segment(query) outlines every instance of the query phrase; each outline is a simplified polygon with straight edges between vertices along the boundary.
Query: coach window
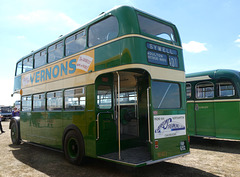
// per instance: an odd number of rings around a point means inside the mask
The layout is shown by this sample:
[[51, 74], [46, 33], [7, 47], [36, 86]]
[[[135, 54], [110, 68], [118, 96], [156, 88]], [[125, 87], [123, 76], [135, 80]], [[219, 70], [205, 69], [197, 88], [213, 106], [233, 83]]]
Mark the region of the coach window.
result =
[[85, 109], [86, 99], [85, 94], [84, 87], [79, 87], [81, 88], [77, 88], [65, 90], [64, 94], [65, 104], [65, 110], [83, 110]]
[[191, 85], [192, 84], [188, 83], [186, 85], [186, 91], [187, 99], [191, 98]]
[[47, 110], [49, 111], [60, 110], [62, 109], [63, 101], [62, 94], [63, 96], [62, 91], [54, 91], [56, 92], [51, 92], [47, 93]]
[[198, 83], [195, 88], [196, 98], [199, 99], [213, 98], [214, 96], [214, 84], [210, 82], [200, 82], [202, 83]]
[[33, 96], [33, 111], [44, 111], [45, 109], [45, 94], [43, 93], [41, 94], [37, 94]]
[[46, 65], [46, 49], [43, 50], [39, 52], [34, 55], [34, 68], [37, 68], [44, 65], [45, 63]]
[[22, 61], [21, 61], [17, 63], [16, 70], [16, 75], [15, 73], [16, 76], [22, 73]]
[[23, 73], [29, 71], [33, 69], [33, 56], [31, 56], [23, 60]]
[[48, 48], [48, 63], [50, 63], [60, 59], [63, 57], [63, 41], [61, 41], [57, 43], [52, 45]]
[[22, 110], [23, 112], [27, 112], [31, 111], [31, 105], [32, 101], [31, 96], [23, 96], [22, 99]]
[[219, 82], [215, 85], [217, 85], [217, 91], [218, 91], [217, 93], [218, 97], [230, 97], [235, 95], [235, 89], [233, 85], [230, 81], [221, 81], [223, 82]]
[[117, 17], [111, 16], [91, 26], [90, 25], [88, 36], [89, 34], [88, 41], [88, 46], [91, 47], [102, 43], [117, 37], [117, 36], [119, 32], [119, 27], [118, 22], [116, 18]]
[[66, 56], [68, 56], [78, 52], [84, 50], [86, 46], [86, 33], [85, 29], [77, 33], [68, 37], [65, 42], [66, 47], [65, 52]]

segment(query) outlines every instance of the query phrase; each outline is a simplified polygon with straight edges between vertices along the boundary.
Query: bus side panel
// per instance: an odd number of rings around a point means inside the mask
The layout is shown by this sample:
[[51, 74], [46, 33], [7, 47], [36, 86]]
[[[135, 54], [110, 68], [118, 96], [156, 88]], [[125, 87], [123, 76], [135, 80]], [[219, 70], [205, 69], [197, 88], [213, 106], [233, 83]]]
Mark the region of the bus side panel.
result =
[[119, 48], [121, 41], [117, 41], [110, 44], [99, 47], [100, 48], [95, 49], [95, 56], [99, 56], [95, 58], [95, 69], [96, 71], [104, 69], [113, 67], [118, 66], [121, 64], [120, 57], [120, 52]]
[[46, 122], [45, 131], [46, 135], [45, 139], [45, 143], [49, 146], [61, 149], [62, 143], [62, 137], [63, 133], [62, 124], [62, 111], [57, 112], [51, 111], [46, 113]]
[[85, 144], [85, 152], [86, 156], [96, 157], [96, 121], [95, 104], [95, 89], [94, 85], [90, 85], [85, 88], [87, 88], [86, 97], [86, 112], [87, 130], [87, 134], [84, 138]]
[[214, 103], [212, 102], [198, 102], [195, 104], [196, 108], [195, 114], [196, 116], [196, 134], [202, 136], [211, 136], [215, 137], [216, 134], [215, 129], [214, 111]]
[[20, 115], [21, 113], [20, 122], [20, 129], [21, 139], [24, 140], [30, 140], [30, 137], [32, 133], [32, 130], [31, 132], [33, 122], [31, 120], [31, 112], [21, 112]]
[[189, 135], [192, 136], [196, 134], [196, 129], [195, 124], [196, 126], [195, 117], [194, 102], [188, 102], [187, 105], [187, 115], [186, 113], [187, 119], [187, 126]]
[[216, 137], [220, 138], [239, 139], [240, 139], [240, 113], [239, 109], [240, 107], [240, 103], [238, 102], [216, 102], [215, 105], [215, 112], [216, 132]]
[[32, 122], [31, 126], [32, 132], [31, 136], [30, 141], [33, 142], [41, 144], [42, 143], [46, 145], [47, 145], [44, 139], [45, 139], [46, 135], [47, 137], [46, 130], [46, 112], [32, 112], [31, 115], [32, 115], [31, 118]]

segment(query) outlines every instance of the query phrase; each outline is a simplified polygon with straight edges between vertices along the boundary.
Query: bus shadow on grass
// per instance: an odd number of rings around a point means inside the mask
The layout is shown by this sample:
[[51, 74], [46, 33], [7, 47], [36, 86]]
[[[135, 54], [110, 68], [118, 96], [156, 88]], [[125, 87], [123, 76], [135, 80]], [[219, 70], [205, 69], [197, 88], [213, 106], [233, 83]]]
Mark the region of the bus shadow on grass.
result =
[[229, 153], [240, 154], [240, 150], [239, 152], [240, 146], [240, 141], [238, 140], [233, 140], [219, 139], [211, 138], [195, 137], [191, 137], [190, 144], [190, 148], [199, 149], [215, 151], [220, 152]]
[[[83, 166], [79, 166], [73, 165], [67, 162], [64, 157], [63, 153], [58, 152], [38, 147], [25, 143], [17, 146], [15, 145], [9, 145], [12, 149], [12, 154], [16, 159], [30, 167], [28, 171], [33, 171], [34, 175], [42, 175], [42, 173], [49, 176], [84, 176], [91, 177], [89, 176], [97, 177], [132, 177], [130, 176], [139, 177], [144, 177], [149, 176], [153, 177], [166, 176], [201, 176], [214, 177], [215, 175], [206, 172], [198, 169], [168, 162], [163, 162], [153, 165], [136, 168], [122, 165], [98, 159], [87, 158]], [[23, 170], [21, 167], [17, 167], [22, 175], [27, 170], [25, 165], [22, 165]]]

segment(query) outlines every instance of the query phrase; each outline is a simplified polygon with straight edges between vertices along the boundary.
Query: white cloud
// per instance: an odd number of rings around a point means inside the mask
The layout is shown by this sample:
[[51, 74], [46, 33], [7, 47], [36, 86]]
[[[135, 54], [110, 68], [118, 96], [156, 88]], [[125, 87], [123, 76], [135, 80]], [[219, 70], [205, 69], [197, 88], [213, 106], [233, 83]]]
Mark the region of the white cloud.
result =
[[75, 21], [65, 14], [60, 12], [45, 10], [38, 10], [36, 11], [31, 12], [24, 14], [20, 14], [15, 17], [18, 23], [24, 24], [26, 25], [30, 25], [45, 26], [47, 29], [52, 30], [54, 31], [64, 27], [65, 29], [66, 27], [69, 28], [71, 30], [75, 29], [79, 27], [79, 24]]
[[190, 41], [189, 43], [183, 43], [183, 49], [187, 51], [188, 52], [194, 53], [198, 53], [209, 50], [205, 47], [206, 43], [202, 43], [194, 41]]
[[19, 40], [24, 39], [25, 39], [25, 36], [17, 36], [17, 39], [21, 39]]
[[237, 39], [233, 42], [237, 43], [237, 46], [240, 47], [240, 35], [238, 35], [238, 39]]

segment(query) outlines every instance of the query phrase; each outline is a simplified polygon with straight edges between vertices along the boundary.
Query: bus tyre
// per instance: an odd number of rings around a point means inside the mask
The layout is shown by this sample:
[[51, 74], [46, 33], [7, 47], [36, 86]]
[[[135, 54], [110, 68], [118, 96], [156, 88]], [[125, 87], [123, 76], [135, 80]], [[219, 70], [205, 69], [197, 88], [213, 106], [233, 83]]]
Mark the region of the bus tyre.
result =
[[82, 134], [75, 132], [77, 131], [71, 130], [66, 134], [64, 141], [64, 153], [67, 160], [71, 163], [76, 165], [80, 165], [84, 163], [83, 162], [85, 154], [84, 143]]
[[13, 144], [18, 145], [21, 143], [19, 130], [18, 127], [17, 123], [15, 122], [13, 122], [11, 126], [11, 139]]

